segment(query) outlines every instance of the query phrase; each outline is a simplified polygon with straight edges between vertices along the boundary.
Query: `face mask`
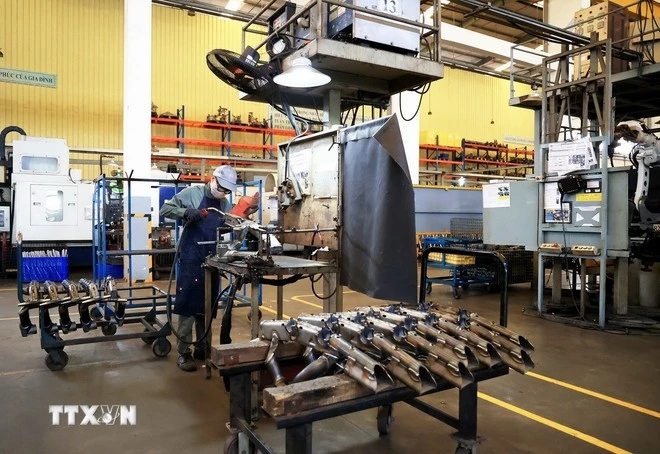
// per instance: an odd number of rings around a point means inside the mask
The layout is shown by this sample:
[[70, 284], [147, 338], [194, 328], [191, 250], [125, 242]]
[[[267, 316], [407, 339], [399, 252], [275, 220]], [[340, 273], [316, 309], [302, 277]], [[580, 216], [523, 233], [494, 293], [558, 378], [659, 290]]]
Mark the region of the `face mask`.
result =
[[213, 197], [217, 199], [221, 199], [226, 197], [226, 195], [224, 191], [220, 190], [216, 184], [211, 183], [210, 186], [211, 193]]

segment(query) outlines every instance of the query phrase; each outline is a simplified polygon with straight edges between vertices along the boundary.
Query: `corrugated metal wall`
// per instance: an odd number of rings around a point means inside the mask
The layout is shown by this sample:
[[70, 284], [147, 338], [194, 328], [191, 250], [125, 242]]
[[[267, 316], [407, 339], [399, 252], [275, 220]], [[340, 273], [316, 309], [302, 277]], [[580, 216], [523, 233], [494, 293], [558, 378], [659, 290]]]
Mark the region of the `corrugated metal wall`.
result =
[[[261, 119], [267, 115], [267, 104], [239, 101], [238, 91], [219, 80], [207, 67], [205, 57], [210, 50], [220, 48], [241, 53], [241, 30], [243, 23], [201, 14], [190, 16], [184, 11], [165, 7], [153, 6], [153, 53], [152, 98], [160, 113], [168, 111], [174, 113], [183, 105], [186, 119], [204, 121], [209, 114], [216, 114], [220, 105], [231, 111], [232, 116], [240, 115], [243, 123], [247, 123], [248, 113], [252, 112]], [[221, 140], [220, 131], [190, 128], [186, 128], [185, 137], [212, 140]], [[247, 143], [259, 143], [262, 138], [257, 134], [241, 134], [233, 133], [232, 140]], [[160, 136], [175, 136], [175, 126], [152, 126], [152, 134]], [[187, 151], [208, 154], [219, 154], [219, 150], [206, 147], [194, 147], [186, 145]], [[258, 40], [259, 36], [251, 35], [252, 41]], [[258, 152], [239, 153], [250, 156]]]
[[[0, 67], [56, 74], [58, 78], [56, 89], [0, 82], [0, 126], [19, 125], [30, 135], [64, 138], [71, 148], [122, 149], [123, 37], [123, 0], [2, 0], [0, 8], [0, 46], [4, 54]], [[204, 120], [207, 114], [215, 113], [220, 105], [247, 121], [248, 111], [261, 118], [266, 116], [266, 105], [239, 101], [237, 91], [218, 80], [207, 68], [204, 56], [213, 48], [226, 48], [240, 52], [242, 23], [199, 14], [190, 17], [185, 11], [157, 6], [153, 7], [153, 72], [152, 97], [160, 112], [174, 111], [182, 105], [186, 105], [186, 119]], [[94, 162], [83, 167], [83, 178], [92, 178], [99, 174], [97, 158], [72, 153], [71, 159], [88, 159]], [[188, 129], [185, 136], [220, 140], [219, 132]], [[171, 126], [153, 126], [153, 135], [175, 136], [175, 128]], [[258, 142], [262, 138], [257, 135], [243, 137], [235, 135], [233, 140]], [[208, 148], [194, 149], [189, 151], [213, 154]]]
[[459, 146], [462, 138], [480, 141], [493, 141], [504, 142], [504, 136], [514, 136], [532, 139], [534, 134], [533, 111], [509, 106], [509, 81], [493, 77], [446, 67], [444, 79], [433, 83], [430, 90], [425, 96], [420, 111], [420, 143], [435, 143], [435, 136], [438, 136], [440, 145]]

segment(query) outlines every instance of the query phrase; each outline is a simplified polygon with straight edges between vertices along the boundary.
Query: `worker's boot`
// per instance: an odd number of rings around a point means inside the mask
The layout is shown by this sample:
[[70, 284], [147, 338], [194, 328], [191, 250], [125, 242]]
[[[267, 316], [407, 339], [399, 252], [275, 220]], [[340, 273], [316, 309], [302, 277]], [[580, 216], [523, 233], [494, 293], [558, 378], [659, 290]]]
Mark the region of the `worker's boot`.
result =
[[182, 370], [188, 372], [196, 371], [197, 367], [192, 355], [189, 352], [178, 356], [177, 363], [178, 367]]
[[195, 360], [200, 361], [204, 361], [206, 358], [205, 352], [205, 348], [202, 346], [197, 346], [194, 350], [193, 357]]

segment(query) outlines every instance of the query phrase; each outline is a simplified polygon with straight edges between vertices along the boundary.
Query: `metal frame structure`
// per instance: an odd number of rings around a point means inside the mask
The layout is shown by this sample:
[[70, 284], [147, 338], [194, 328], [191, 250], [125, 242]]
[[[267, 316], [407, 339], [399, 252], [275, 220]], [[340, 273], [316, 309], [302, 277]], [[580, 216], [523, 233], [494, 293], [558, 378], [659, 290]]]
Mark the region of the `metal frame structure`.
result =
[[[511, 94], [510, 105], [529, 108], [535, 111], [535, 174], [540, 183], [538, 195], [538, 244], [545, 243], [544, 236], [557, 230], [543, 223], [544, 183], [556, 183], [560, 177], [548, 177], [546, 160], [549, 144], [577, 132], [582, 137], [588, 137], [596, 149], [600, 144], [596, 169], [574, 172], [584, 179], [601, 179], [601, 228], [585, 229], [567, 224], [562, 226], [568, 236], [572, 233], [599, 235], [599, 254], [587, 257], [563, 253], [538, 252], [538, 311], [544, 312], [544, 259], [553, 258], [553, 301], [559, 302], [561, 295], [561, 260], [570, 258], [599, 260], [599, 292], [598, 325], [604, 329], [606, 322], [606, 258], [617, 259], [615, 278], [615, 312], [625, 314], [627, 310], [627, 270], [629, 251], [613, 250], [608, 242], [608, 211], [610, 207], [609, 192], [609, 179], [615, 170], [608, 165], [609, 152], [617, 120], [660, 115], [660, 104], [649, 105], [649, 99], [657, 103], [660, 98], [660, 64], [642, 65], [641, 53], [622, 48], [630, 37], [617, 41], [610, 39], [598, 40], [596, 33], [590, 38], [570, 33], [571, 39], [566, 40], [554, 29], [551, 38], [559, 38], [564, 43], [560, 53], [544, 58], [542, 66], [511, 73]], [[514, 89], [514, 76], [524, 73], [534, 76], [541, 91], [517, 97]], [[615, 57], [631, 61], [634, 69], [612, 75], [612, 63]], [[575, 57], [588, 54], [591, 58], [588, 74], [580, 74], [580, 69], [571, 63]], [[562, 123], [565, 117], [580, 117], [580, 127], [573, 127], [570, 122], [567, 129]], [[519, 45], [511, 47], [511, 62], [515, 51], [534, 52]], [[633, 6], [638, 1], [609, 12], [598, 18]], [[584, 293], [581, 299], [581, 315], [584, 316]]]
[[[476, 453], [479, 442], [477, 431], [477, 395], [479, 382], [508, 374], [510, 367], [502, 365], [478, 370], [473, 373], [475, 381], [459, 391], [458, 418], [420, 400], [416, 391], [407, 387], [403, 387], [314, 409], [274, 418], [277, 428], [286, 430], [285, 452], [289, 454], [312, 454], [312, 423], [318, 421], [372, 408], [379, 407], [377, 420], [379, 433], [385, 436], [389, 431], [393, 403], [404, 402], [458, 431], [452, 437], [459, 443], [457, 452]], [[255, 405], [256, 398], [255, 377], [266, 368], [264, 361], [252, 363], [225, 365], [219, 367], [220, 375], [228, 379], [230, 394], [230, 417], [229, 428], [232, 433], [225, 444], [226, 453], [234, 452], [232, 447], [237, 443], [238, 452], [250, 452], [252, 448], [264, 453], [276, 453], [258, 433], [252, 423], [256, 420]], [[426, 273], [429, 253], [450, 253], [460, 255], [481, 257], [497, 261], [499, 268], [499, 280], [501, 291], [499, 324], [506, 327], [508, 315], [508, 298], [506, 286], [508, 271], [506, 260], [497, 252], [474, 251], [439, 247], [431, 247], [422, 254], [422, 273], [420, 277], [420, 307], [426, 307], [424, 299], [427, 280]], [[455, 388], [445, 380], [438, 379], [438, 386], [427, 395]], [[207, 373], [210, 377], [210, 367]]]

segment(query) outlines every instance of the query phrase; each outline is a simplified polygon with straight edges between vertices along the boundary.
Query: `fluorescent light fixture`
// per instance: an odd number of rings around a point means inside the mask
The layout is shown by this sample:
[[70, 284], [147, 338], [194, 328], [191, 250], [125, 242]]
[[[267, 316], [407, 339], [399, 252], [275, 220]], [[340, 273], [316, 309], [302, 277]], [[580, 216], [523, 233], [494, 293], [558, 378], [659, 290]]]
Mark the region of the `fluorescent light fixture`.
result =
[[243, 5], [243, 1], [241, 0], [229, 0], [225, 7], [225, 9], [232, 11], [239, 11]]
[[303, 57], [298, 57], [293, 60], [289, 68], [282, 73], [274, 77], [274, 82], [279, 85], [294, 88], [310, 88], [325, 85], [331, 81], [330, 77], [313, 68], [310, 59]]
[[503, 64], [494, 69], [494, 71], [499, 72], [501, 72], [507, 69], [511, 66], [511, 62], [507, 62]]

